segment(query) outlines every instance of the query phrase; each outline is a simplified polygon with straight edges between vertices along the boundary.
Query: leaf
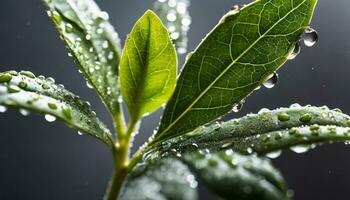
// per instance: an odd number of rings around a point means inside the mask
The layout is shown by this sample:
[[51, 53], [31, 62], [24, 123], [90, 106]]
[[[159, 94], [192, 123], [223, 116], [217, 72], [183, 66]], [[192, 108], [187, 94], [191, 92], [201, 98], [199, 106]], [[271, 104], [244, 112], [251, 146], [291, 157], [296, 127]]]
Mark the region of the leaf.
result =
[[234, 105], [243, 100], [259, 86], [285, 62], [302, 34], [308, 26], [317, 0], [259, 0], [239, 10], [233, 10], [224, 16], [218, 25], [208, 35], [186, 62], [173, 96], [166, 107], [159, 129], [155, 137], [157, 141], [163, 141], [169, 138], [181, 135], [191, 131], [200, 126], [214, 120], [230, 111]]
[[155, 13], [161, 18], [170, 32], [170, 36], [174, 43], [178, 53], [182, 54], [186, 53], [187, 49], [187, 33], [190, 27], [191, 22], [191, 18], [189, 14], [188, 7], [190, 4], [190, 0], [179, 0], [175, 1], [155, 1], [154, 6]]
[[91, 109], [88, 103], [81, 100], [79, 97], [68, 91], [61, 85], [56, 85], [53, 79], [42, 76], [35, 77], [33, 73], [27, 71], [23, 71], [18, 73], [14, 71], [9, 71], [0, 73], [0, 105], [8, 107], [11, 107], [37, 113], [44, 114], [52, 119], [57, 118], [67, 124], [68, 126], [88, 134], [100, 140], [105, 143], [111, 148], [113, 147], [113, 140], [110, 132], [102, 122], [97, 118], [95, 113]]
[[202, 179], [206, 186], [216, 194], [225, 199], [240, 200], [276, 200], [289, 199], [284, 181], [281, 175], [271, 164], [268, 160], [252, 156], [243, 156], [235, 153], [231, 150], [227, 150], [226, 152], [214, 153], [204, 153], [197, 152], [185, 155], [184, 159], [196, 172], [201, 179]]
[[310, 106], [302, 107], [294, 105], [289, 108], [282, 108], [270, 111], [265, 111], [258, 114], [251, 114], [239, 119], [234, 119], [220, 124], [216, 124], [198, 129], [186, 135], [167, 141], [157, 148], [158, 154], [162, 154], [170, 149], [175, 149], [180, 152], [184, 152], [195, 149], [203, 149], [207, 148], [211, 150], [229, 149], [229, 148], [241, 153], [247, 154], [255, 152], [261, 155], [292, 147], [296, 148], [307, 145], [308, 146], [328, 142], [346, 141], [350, 140], [350, 116], [342, 113], [336, 110], [330, 110], [326, 107], [312, 107]]
[[128, 200], [193, 200], [197, 199], [197, 189], [196, 191], [197, 182], [192, 174], [189, 170], [187, 166], [180, 161], [172, 158], [166, 158], [161, 160], [148, 163], [144, 165], [139, 166], [128, 176], [126, 184], [124, 188], [124, 192], [121, 199]]
[[152, 11], [148, 10], [136, 23], [127, 39], [121, 60], [121, 90], [126, 103], [131, 114], [132, 118], [136, 119], [145, 114], [152, 112], [168, 101], [172, 94], [175, 87], [176, 79], [177, 58], [176, 53], [167, 31], [160, 20]]
[[118, 83], [118, 72], [119, 58], [121, 50], [120, 45], [120, 41], [118, 36], [114, 29], [108, 21], [108, 14], [100, 10], [93, 0], [44, 0], [48, 14], [54, 22], [60, 34], [61, 38], [65, 43], [68, 50], [80, 67], [81, 71], [87, 80], [88, 86], [95, 88], [100, 97], [113, 115], [117, 114], [120, 110], [118, 101], [120, 95]]

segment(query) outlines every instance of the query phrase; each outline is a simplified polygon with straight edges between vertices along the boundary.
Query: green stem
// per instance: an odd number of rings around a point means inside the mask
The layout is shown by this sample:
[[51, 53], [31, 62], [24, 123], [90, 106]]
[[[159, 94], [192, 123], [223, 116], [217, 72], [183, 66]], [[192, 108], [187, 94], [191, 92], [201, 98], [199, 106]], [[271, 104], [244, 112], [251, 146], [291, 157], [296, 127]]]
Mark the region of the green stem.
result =
[[138, 121], [133, 119], [130, 123], [127, 132], [123, 131], [123, 129], [119, 128], [117, 130], [118, 143], [116, 144], [113, 152], [114, 156], [115, 165], [114, 174], [109, 186], [105, 200], [117, 200], [119, 196], [121, 190], [125, 179], [127, 177], [129, 170], [128, 171], [129, 159], [129, 153], [130, 141], [133, 136], [133, 134], [136, 130], [138, 127]]

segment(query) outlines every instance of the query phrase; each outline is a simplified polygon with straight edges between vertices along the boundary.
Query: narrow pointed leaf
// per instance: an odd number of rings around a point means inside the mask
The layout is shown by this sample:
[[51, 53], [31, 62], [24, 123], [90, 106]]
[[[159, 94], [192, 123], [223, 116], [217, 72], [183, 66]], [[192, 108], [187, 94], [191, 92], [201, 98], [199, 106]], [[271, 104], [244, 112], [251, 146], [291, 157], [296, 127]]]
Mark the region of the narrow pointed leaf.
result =
[[121, 60], [121, 90], [126, 103], [133, 119], [137, 119], [144, 114], [152, 112], [159, 108], [162, 104], [166, 103], [171, 96], [175, 87], [176, 77], [177, 60], [176, 53], [167, 31], [158, 17], [151, 11], [147, 11], [136, 23], [127, 39]]
[[187, 37], [187, 33], [190, 27], [191, 22], [191, 18], [189, 13], [188, 8], [190, 4], [190, 0], [164, 1], [159, 1], [157, 0], [154, 4], [154, 8], [155, 12], [165, 24], [168, 29], [170, 33], [171, 39], [172, 39], [179, 54], [184, 54], [187, 50], [187, 44], [188, 40]]
[[128, 200], [181, 200], [197, 200], [197, 191], [195, 188], [197, 184], [195, 178], [189, 170], [187, 166], [180, 161], [172, 158], [165, 158], [165, 159], [148, 163], [142, 166], [137, 167], [129, 176], [127, 180], [126, 184], [124, 188], [124, 192], [121, 199]]
[[184, 156], [184, 160], [193, 168], [197, 174], [203, 181], [209, 189], [222, 198], [229, 200], [237, 200], [235, 199], [244, 200], [276, 200], [289, 199], [284, 181], [282, 176], [271, 164], [268, 160], [252, 156], [243, 156], [235, 153], [231, 150], [227, 150], [226, 152], [214, 153], [191, 153]]
[[[88, 103], [80, 99], [79, 97], [68, 91], [62, 86], [56, 85], [52, 79], [46, 79], [42, 76], [36, 77], [30, 72], [23, 71], [19, 73], [12, 71], [0, 73], [0, 105], [20, 109], [24, 109], [28, 111], [48, 115], [59, 119], [68, 125], [68, 126], [88, 134], [106, 143], [111, 149], [113, 145], [113, 140], [110, 132], [102, 122], [97, 118], [95, 113], [91, 109]], [[11, 77], [4, 80], [4, 77]]]
[[350, 141], [350, 130], [348, 127], [350, 124], [350, 116], [342, 113], [336, 110], [331, 110], [326, 107], [313, 107], [309, 106], [305, 107], [293, 106], [290, 108], [282, 108], [270, 111], [263, 112], [259, 114], [250, 114], [242, 118], [233, 120], [219, 124], [214, 124], [210, 126], [198, 129], [191, 133], [178, 138], [167, 141], [168, 145], [167, 148], [160, 146], [160, 152], [166, 152], [170, 149], [176, 149], [180, 152], [199, 148], [200, 149], [208, 148], [212, 150], [229, 149], [229, 148], [241, 153], [247, 154], [256, 152], [260, 155], [302, 145], [312, 146], [316, 144], [320, 144], [325, 142]]
[[118, 68], [121, 50], [118, 36], [114, 29], [108, 21], [108, 14], [100, 10], [93, 0], [44, 0], [48, 14], [55, 24], [60, 34], [61, 38], [65, 43], [69, 52], [74, 58], [91, 87], [95, 88], [100, 97], [113, 115], [119, 112], [119, 108], [118, 99], [120, 95], [118, 83]]
[[259, 86], [275, 71], [285, 62], [302, 34], [309, 25], [317, 0], [259, 0], [239, 10], [233, 10], [224, 16], [220, 22], [208, 35], [188, 59], [181, 74], [175, 91], [165, 110], [158, 132], [155, 137], [158, 141], [184, 134], [198, 127], [214, 120], [230, 111], [233, 106], [244, 99]]

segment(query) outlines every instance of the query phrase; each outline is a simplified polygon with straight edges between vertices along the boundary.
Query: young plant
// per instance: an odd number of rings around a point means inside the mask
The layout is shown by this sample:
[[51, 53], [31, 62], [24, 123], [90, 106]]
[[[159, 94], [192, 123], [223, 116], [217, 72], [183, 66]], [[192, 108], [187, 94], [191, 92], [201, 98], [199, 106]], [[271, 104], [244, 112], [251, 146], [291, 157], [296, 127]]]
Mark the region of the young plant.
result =
[[[258, 0], [241, 8], [236, 7], [227, 13], [194, 51], [188, 55], [180, 76], [176, 79], [177, 71], [177, 54], [171, 39], [175, 40], [180, 37], [170, 36], [168, 31], [154, 12], [148, 11], [138, 20], [128, 36], [122, 53], [117, 34], [108, 21], [108, 14], [100, 10], [92, 0], [45, 0], [44, 4], [69, 52], [76, 61], [87, 81], [88, 85], [96, 91], [112, 116], [115, 127], [115, 136], [111, 133], [91, 109], [90, 105], [60, 85], [56, 84], [53, 79], [35, 75], [27, 71], [8, 71], [0, 73], [0, 111], [4, 112], [9, 107], [44, 114], [47, 120], [59, 119], [71, 127], [94, 137], [105, 143], [114, 156], [115, 170], [105, 196], [106, 200], [127, 199], [175, 199], [188, 200], [197, 199], [197, 178], [201, 179], [206, 186], [216, 195], [224, 199], [291, 199], [281, 174], [271, 164], [267, 157], [277, 157], [281, 150], [290, 148], [299, 153], [324, 142], [345, 141], [350, 140], [350, 117], [336, 110], [331, 110], [326, 107], [301, 106], [295, 105], [270, 111], [265, 109], [257, 114], [250, 114], [242, 118], [220, 123], [212, 123], [232, 110], [237, 111], [247, 96], [262, 85], [272, 87], [277, 77], [276, 72], [287, 60], [295, 57], [300, 51], [299, 41], [302, 36], [306, 44], [310, 46], [317, 40], [317, 35], [309, 26], [317, 0]], [[138, 132], [141, 118], [166, 105], [159, 127], [151, 138], [133, 155], [129, 155], [130, 143]], [[178, 2], [168, 0], [159, 3], [168, 3], [169, 15], [161, 14], [171, 22], [175, 22], [178, 17], [184, 17], [176, 31], [186, 33], [190, 20], [183, 0]], [[128, 124], [125, 123], [123, 111], [123, 99], [128, 109]], [[167, 23], [172, 33], [176, 32], [172, 23]], [[185, 47], [180, 45], [179, 53], [183, 52]], [[181, 5], [177, 10], [169, 8]]]

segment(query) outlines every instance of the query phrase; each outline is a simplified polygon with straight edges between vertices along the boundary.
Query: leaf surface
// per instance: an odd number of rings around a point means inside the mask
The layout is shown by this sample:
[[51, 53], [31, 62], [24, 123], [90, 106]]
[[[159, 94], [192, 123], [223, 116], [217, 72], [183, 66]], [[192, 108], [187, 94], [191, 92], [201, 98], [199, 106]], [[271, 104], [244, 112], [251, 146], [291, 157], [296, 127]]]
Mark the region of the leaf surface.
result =
[[262, 155], [289, 148], [294, 149], [300, 147], [309, 148], [315, 145], [327, 142], [347, 141], [350, 140], [350, 116], [342, 113], [336, 110], [331, 110], [326, 107], [312, 107], [310, 106], [302, 107], [294, 105], [289, 108], [282, 108], [270, 111], [265, 111], [258, 114], [251, 114], [239, 119], [234, 119], [229, 121], [200, 128], [186, 135], [168, 141], [157, 147], [161, 154], [167, 152], [171, 149], [175, 149], [180, 152], [184, 152], [195, 149], [208, 149], [212, 150], [231, 149], [244, 154], [256, 153]]
[[121, 60], [121, 90], [126, 103], [133, 119], [137, 119], [143, 115], [152, 112], [168, 101], [174, 91], [176, 80], [177, 60], [176, 53], [167, 31], [161, 21], [153, 12], [149, 10], [138, 20], [127, 39]]
[[166, 107], [159, 129], [155, 137], [158, 141], [184, 134], [198, 127], [214, 120], [230, 111], [234, 106], [244, 99], [266, 80], [269, 76], [284, 64], [302, 34], [309, 25], [317, 0], [260, 0], [246, 6], [239, 10], [232, 10], [222, 18], [220, 22], [208, 35], [188, 59], [180, 76], [173, 96]]
[[172, 158], [166, 158], [158, 161], [153, 161], [142, 166], [138, 166], [129, 176], [126, 183], [122, 197], [122, 199], [127, 200], [181, 200], [197, 200], [197, 190], [195, 189], [197, 185], [195, 178], [189, 170], [189, 168], [179, 160]]
[[80, 66], [80, 70], [84, 75], [87, 80], [88, 86], [95, 88], [97, 92], [111, 113], [114, 115], [120, 111], [118, 100], [120, 95], [118, 83], [118, 69], [121, 51], [120, 44], [120, 40], [114, 29], [108, 21], [108, 14], [100, 9], [93, 0], [44, 0], [48, 14], [55, 24], [57, 29], [69, 52]]
[[222, 198], [229, 200], [234, 200], [238, 199], [243, 200], [276, 200], [289, 199], [284, 181], [281, 175], [271, 164], [268, 160], [252, 156], [243, 156], [233, 152], [232, 150], [226, 150], [228, 151], [217, 153], [198, 153], [198, 152], [185, 155], [184, 160], [193, 168], [209, 189]]
[[[19, 73], [12, 71], [0, 73], [0, 105], [10, 107], [32, 112], [43, 114], [52, 119], [57, 118], [59, 119], [69, 126], [80, 131], [88, 134], [100, 140], [105, 143], [111, 148], [113, 147], [113, 141], [111, 133], [101, 121], [97, 117], [95, 113], [91, 110], [90, 106], [87, 102], [83, 101], [77, 96], [63, 88], [63, 86], [55, 84], [52, 78], [45, 79], [45, 77], [41, 76], [36, 77], [31, 72], [23, 71]], [[4, 78], [9, 77], [11, 78], [4, 79]]]

